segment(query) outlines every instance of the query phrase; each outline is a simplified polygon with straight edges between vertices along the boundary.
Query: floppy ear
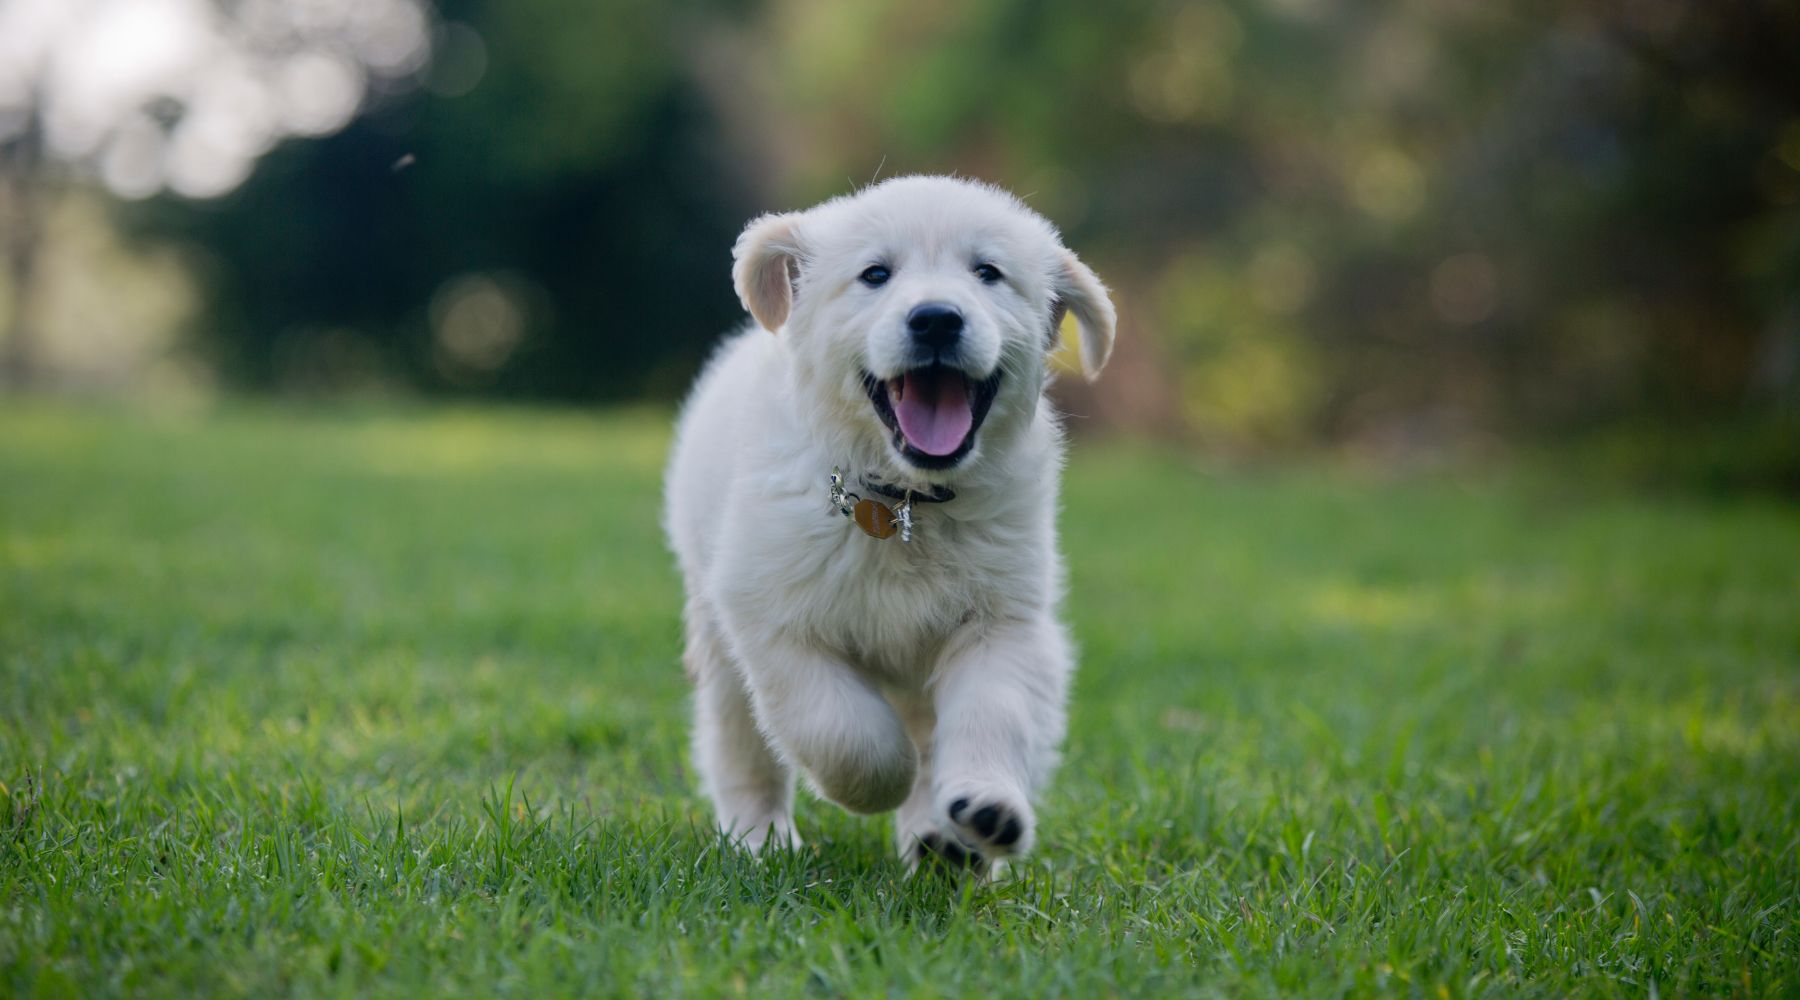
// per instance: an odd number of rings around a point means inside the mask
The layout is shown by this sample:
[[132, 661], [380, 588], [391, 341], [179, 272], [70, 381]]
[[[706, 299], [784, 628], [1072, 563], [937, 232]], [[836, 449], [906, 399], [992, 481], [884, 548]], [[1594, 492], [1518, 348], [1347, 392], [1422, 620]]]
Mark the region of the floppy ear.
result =
[[796, 213], [763, 215], [749, 223], [735, 244], [733, 276], [735, 288], [742, 303], [760, 325], [771, 332], [778, 331], [785, 322], [792, 306], [800, 252], [795, 233]]
[[1080, 356], [1084, 376], [1091, 382], [1096, 379], [1112, 353], [1115, 335], [1116, 312], [1106, 288], [1094, 272], [1078, 259], [1073, 252], [1064, 250], [1060, 269], [1054, 280], [1053, 332], [1059, 328], [1065, 313], [1073, 313], [1078, 324]]

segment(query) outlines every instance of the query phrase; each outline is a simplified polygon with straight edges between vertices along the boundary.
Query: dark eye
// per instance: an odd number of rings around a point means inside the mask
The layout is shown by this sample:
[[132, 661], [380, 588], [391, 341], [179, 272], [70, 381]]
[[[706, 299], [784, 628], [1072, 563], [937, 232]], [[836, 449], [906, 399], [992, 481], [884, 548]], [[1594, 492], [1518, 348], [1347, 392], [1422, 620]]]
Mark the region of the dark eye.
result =
[[993, 264], [984, 262], [975, 266], [973, 273], [985, 284], [993, 284], [999, 282], [1004, 277], [1001, 271]]
[[891, 271], [885, 266], [877, 264], [866, 268], [859, 276], [859, 280], [871, 287], [877, 287], [886, 283], [891, 278]]

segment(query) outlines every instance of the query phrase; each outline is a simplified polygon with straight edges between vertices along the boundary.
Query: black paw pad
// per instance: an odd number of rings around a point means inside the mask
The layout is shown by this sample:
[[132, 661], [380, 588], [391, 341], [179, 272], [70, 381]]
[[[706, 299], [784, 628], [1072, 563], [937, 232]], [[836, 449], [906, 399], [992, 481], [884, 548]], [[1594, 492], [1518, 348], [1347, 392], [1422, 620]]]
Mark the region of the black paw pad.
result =
[[985, 800], [970, 796], [955, 799], [948, 808], [950, 821], [958, 825], [955, 832], [965, 843], [977, 843], [990, 854], [1010, 854], [1016, 851], [1028, 832], [1029, 817], [1017, 807], [1000, 798]]
[[983, 807], [975, 812], [972, 818], [972, 823], [982, 836], [992, 838], [999, 824], [1000, 809], [995, 806], [989, 805]]
[[926, 834], [919, 838], [914, 847], [914, 854], [918, 859], [923, 860], [931, 856], [937, 852], [939, 841], [937, 834]]
[[1008, 816], [998, 835], [994, 839], [997, 844], [1004, 846], [1011, 846], [1019, 840], [1022, 833], [1022, 827], [1017, 818]]
[[951, 867], [960, 868], [979, 868], [986, 864], [986, 858], [979, 852], [966, 849], [953, 839], [932, 834], [926, 834], [921, 836], [915, 847], [915, 853], [921, 862], [933, 858]]

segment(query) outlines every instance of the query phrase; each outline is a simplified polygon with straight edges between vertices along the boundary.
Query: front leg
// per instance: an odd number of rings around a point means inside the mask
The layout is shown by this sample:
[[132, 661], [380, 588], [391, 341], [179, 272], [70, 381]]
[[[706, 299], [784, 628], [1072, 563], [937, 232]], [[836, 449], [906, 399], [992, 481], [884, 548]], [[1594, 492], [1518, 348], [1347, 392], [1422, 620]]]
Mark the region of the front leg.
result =
[[799, 767], [822, 796], [855, 813], [873, 813], [892, 810], [906, 798], [917, 771], [917, 753], [902, 723], [887, 701], [846, 663], [827, 652], [776, 632], [739, 640], [738, 650], [757, 719], [773, 747], [788, 761]]
[[934, 702], [937, 716], [932, 757], [932, 801], [936, 820], [965, 845], [990, 859], [1026, 853], [1035, 839], [1035, 818], [1030, 801], [1052, 772], [1066, 727], [1065, 700], [1073, 656], [1064, 630], [1046, 616], [1034, 619], [969, 624], [949, 642], [934, 676]]
[[934, 805], [932, 782], [932, 747], [936, 720], [934, 708], [929, 702], [906, 699], [901, 706], [901, 714], [920, 755], [920, 769], [911, 793], [898, 810], [895, 827], [899, 856], [909, 871], [916, 870], [920, 864], [935, 859], [957, 868], [966, 868], [985, 876], [990, 866], [988, 858], [972, 848], [964, 847], [960, 838], [949, 832], [946, 824], [939, 819]]

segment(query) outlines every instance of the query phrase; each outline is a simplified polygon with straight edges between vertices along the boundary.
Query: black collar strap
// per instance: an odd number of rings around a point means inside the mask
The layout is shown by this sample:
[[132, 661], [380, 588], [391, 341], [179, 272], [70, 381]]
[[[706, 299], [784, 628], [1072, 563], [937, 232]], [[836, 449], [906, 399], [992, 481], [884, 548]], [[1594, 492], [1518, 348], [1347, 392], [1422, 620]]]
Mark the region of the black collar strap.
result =
[[904, 501], [910, 499], [914, 502], [943, 503], [954, 499], [956, 494], [946, 486], [933, 485], [929, 493], [899, 487], [882, 482], [878, 479], [866, 475], [861, 478], [861, 482], [865, 489], [893, 500]]

